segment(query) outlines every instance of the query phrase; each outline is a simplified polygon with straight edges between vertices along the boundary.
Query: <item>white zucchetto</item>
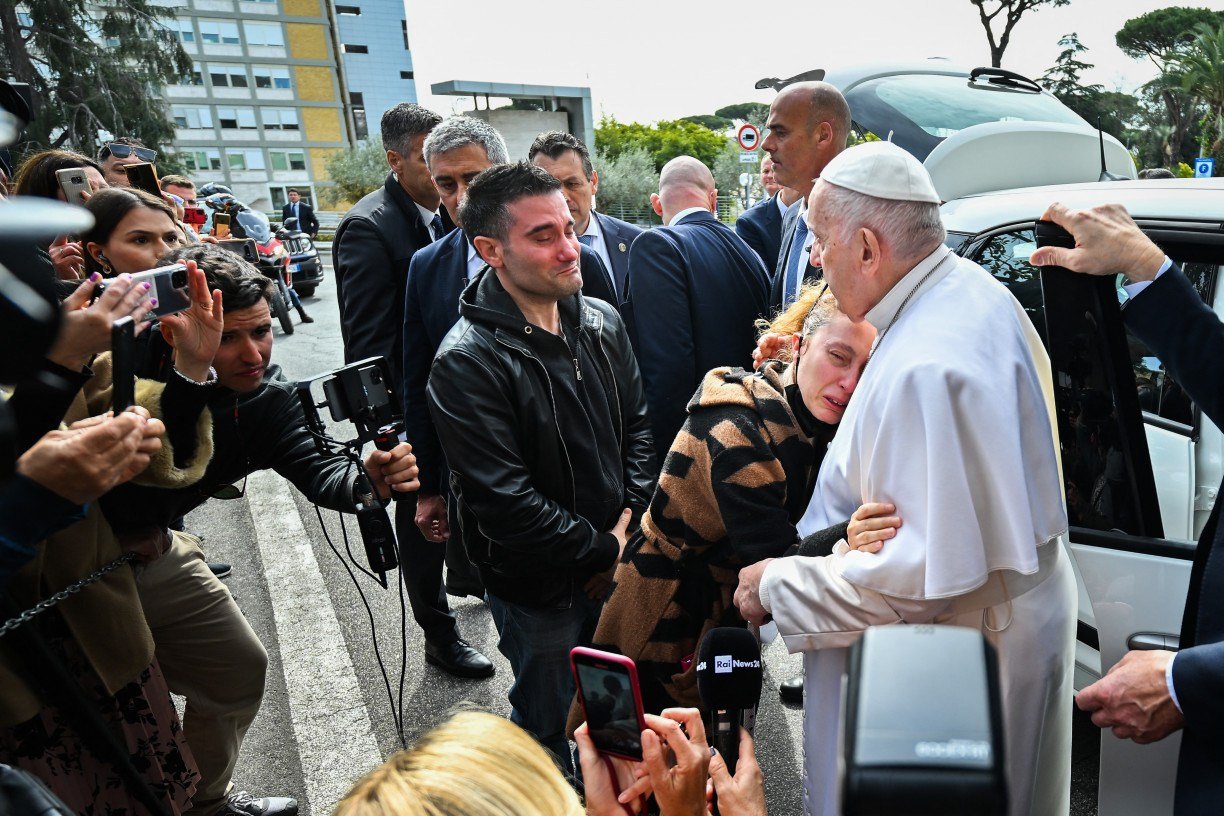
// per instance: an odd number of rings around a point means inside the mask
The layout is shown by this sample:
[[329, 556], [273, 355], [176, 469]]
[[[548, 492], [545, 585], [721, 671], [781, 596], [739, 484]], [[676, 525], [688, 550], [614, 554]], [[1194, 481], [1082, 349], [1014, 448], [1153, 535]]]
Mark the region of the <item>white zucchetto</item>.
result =
[[848, 148], [832, 159], [820, 174], [820, 179], [831, 184], [884, 200], [925, 202], [937, 204], [942, 203], [924, 166], [912, 154], [889, 142], [868, 142]]

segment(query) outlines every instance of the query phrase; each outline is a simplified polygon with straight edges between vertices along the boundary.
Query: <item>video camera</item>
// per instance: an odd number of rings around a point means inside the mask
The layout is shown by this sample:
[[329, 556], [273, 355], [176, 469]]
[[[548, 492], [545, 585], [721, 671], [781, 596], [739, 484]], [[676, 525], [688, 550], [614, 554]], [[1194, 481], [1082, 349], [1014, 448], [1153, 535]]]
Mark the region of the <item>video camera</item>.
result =
[[[380, 450], [389, 451], [397, 445], [403, 432], [403, 420], [399, 407], [400, 403], [391, 386], [390, 370], [385, 358], [375, 356], [297, 383], [295, 390], [303, 409], [308, 427], [320, 453], [339, 453], [352, 459], [360, 470], [356, 490], [359, 501], [356, 513], [371, 570], [376, 573], [383, 587], [387, 587], [386, 572], [398, 566], [395, 535], [385, 505], [374, 490], [361, 464], [360, 451], [364, 444], [371, 442]], [[320, 412], [320, 408], [328, 408], [332, 421], [353, 423], [357, 430], [357, 438], [346, 442], [332, 437]], [[316, 385], [324, 398], [316, 403]]]

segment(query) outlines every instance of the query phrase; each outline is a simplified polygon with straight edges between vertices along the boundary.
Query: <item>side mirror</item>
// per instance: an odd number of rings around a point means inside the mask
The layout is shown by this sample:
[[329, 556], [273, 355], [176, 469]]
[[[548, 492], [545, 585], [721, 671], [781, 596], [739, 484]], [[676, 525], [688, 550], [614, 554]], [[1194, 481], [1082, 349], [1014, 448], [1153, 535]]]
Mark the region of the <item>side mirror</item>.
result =
[[283, 222], [282, 228], [288, 230], [298, 230], [298, 218], [290, 217]]

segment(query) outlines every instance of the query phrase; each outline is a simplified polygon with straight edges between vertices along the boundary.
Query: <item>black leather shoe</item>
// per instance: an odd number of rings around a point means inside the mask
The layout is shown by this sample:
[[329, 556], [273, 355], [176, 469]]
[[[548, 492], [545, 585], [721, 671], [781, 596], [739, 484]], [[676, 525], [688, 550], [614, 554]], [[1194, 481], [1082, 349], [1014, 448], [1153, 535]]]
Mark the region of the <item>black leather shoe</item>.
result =
[[799, 675], [783, 682], [779, 686], [779, 692], [781, 700], [788, 703], [799, 704], [803, 704], [803, 698], [804, 680], [803, 675]]
[[314, 319], [310, 316], [302, 312], [301, 315], [301, 323], [305, 324], [314, 322]]
[[207, 565], [211, 572], [219, 579], [227, 578], [232, 573], [232, 567], [230, 564], [221, 562], [207, 562]]
[[257, 798], [245, 791], [241, 791], [228, 796], [219, 816], [295, 816], [298, 812], [298, 804], [296, 799], [285, 797], [269, 797]]
[[495, 669], [490, 660], [463, 640], [461, 639], [445, 645], [438, 645], [427, 643], [425, 647], [425, 661], [454, 676], [466, 678], [486, 678], [494, 675]]

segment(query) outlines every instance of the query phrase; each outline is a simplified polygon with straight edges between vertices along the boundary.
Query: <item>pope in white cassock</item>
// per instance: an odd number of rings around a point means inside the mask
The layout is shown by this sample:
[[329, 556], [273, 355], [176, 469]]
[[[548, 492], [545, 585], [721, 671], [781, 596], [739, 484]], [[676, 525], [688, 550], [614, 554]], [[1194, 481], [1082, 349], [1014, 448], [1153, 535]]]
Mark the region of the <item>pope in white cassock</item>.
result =
[[892, 502], [903, 523], [879, 554], [839, 550], [827, 557], [773, 559], [742, 569], [735, 600], [745, 618], [759, 622], [770, 613], [790, 652], [804, 651], [805, 813], [838, 814], [839, 695], [846, 648], [870, 625], [931, 622], [979, 628], [998, 651], [1004, 711], [1005, 757], [1011, 816], [1060, 816], [1069, 812], [1073, 650], [1077, 600], [1072, 570], [1061, 540], [1068, 526], [1063, 499], [1048, 355], [1029, 320], [1011, 293], [980, 267], [945, 248], [938, 197], [922, 164], [895, 145], [877, 142], [846, 149], [824, 169], [809, 201], [808, 218], [824, 274], [843, 311], [854, 321], [866, 319], [878, 329], [876, 345], [822, 465], [811, 503], [798, 528], [802, 536], [847, 518], [865, 502]]

